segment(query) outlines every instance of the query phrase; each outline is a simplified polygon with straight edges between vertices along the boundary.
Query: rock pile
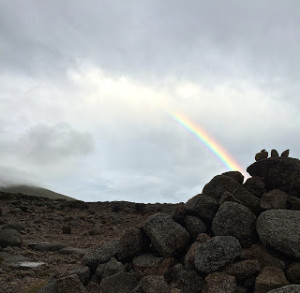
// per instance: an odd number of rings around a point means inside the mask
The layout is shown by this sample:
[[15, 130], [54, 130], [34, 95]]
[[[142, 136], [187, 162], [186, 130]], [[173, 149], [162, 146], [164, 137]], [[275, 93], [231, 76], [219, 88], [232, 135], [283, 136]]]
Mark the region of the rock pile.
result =
[[[55, 276], [37, 292], [42, 293], [96, 292], [105, 293], [152, 293], [156, 292], [175, 293], [245, 293], [249, 292], [260, 293], [277, 293], [300, 292], [300, 160], [292, 158], [274, 155], [269, 158], [262, 158], [247, 168], [251, 177], [244, 182], [244, 176], [235, 170], [216, 176], [204, 186], [202, 193], [195, 196], [185, 203], [179, 205], [173, 214], [162, 212], [152, 214], [138, 227], [130, 228], [120, 237], [102, 242], [97, 248], [85, 253], [79, 266], [67, 268], [63, 273]], [[10, 242], [0, 240], [1, 245], [20, 245], [19, 235], [11, 227], [1, 231]]]

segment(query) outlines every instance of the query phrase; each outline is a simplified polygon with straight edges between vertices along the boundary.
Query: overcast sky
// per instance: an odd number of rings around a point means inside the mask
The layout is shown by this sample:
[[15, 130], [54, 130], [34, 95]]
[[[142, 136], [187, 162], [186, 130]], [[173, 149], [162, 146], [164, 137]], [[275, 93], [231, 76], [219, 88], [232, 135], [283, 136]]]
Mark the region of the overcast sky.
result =
[[37, 185], [87, 201], [125, 200], [139, 202], [182, 202], [201, 192], [204, 185], [214, 176], [229, 169], [198, 139], [169, 116], [175, 113], [182, 114], [201, 127], [225, 149], [245, 169], [253, 162], [255, 153], [263, 148], [270, 150], [275, 147], [280, 153], [289, 147], [291, 157], [300, 157], [300, 117], [299, 113], [300, 99], [300, 0], [209, 1], [149, 0], [80, 0], [0, 0], [0, 183], [28, 183]]

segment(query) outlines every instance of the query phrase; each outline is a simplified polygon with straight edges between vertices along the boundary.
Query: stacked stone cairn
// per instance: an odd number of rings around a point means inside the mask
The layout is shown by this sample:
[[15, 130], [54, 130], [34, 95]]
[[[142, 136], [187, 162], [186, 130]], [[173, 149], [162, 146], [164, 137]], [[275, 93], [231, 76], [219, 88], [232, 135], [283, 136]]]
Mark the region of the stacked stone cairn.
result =
[[[263, 293], [285, 293], [300, 292], [300, 160], [283, 156], [274, 156], [261, 158], [246, 169], [251, 176], [244, 183], [244, 177], [239, 171], [231, 171], [216, 176], [204, 186], [202, 193], [181, 204], [173, 215], [158, 213], [151, 216], [137, 229], [128, 230], [121, 238], [104, 242], [95, 250], [85, 255], [81, 263], [89, 269], [89, 277], [83, 285], [79, 276], [72, 275], [63, 280], [69, 286], [79, 289], [71, 292], [91, 292], [94, 283], [95, 292], [108, 293], [151, 293], [155, 292], [166, 293], [244, 293], [248, 292]], [[53, 292], [48, 288], [57, 286], [53, 280], [39, 292]]]

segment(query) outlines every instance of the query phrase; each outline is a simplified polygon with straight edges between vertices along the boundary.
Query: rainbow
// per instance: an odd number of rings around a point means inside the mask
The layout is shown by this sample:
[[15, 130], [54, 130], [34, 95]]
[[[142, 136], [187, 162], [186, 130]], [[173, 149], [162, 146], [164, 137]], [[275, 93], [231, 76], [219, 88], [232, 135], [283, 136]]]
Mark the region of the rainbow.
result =
[[174, 120], [180, 124], [191, 133], [193, 134], [212, 151], [221, 162], [224, 163], [229, 170], [234, 170], [239, 171], [244, 174], [245, 174], [244, 170], [227, 152], [224, 148], [223, 148], [207, 134], [204, 130], [181, 114], [173, 113], [169, 113], [169, 114]]

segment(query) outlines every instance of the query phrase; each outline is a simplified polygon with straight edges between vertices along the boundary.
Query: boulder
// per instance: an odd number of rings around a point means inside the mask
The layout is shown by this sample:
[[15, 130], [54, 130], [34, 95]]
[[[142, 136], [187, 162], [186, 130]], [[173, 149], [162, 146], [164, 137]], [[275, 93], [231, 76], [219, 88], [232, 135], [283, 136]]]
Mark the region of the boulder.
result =
[[166, 257], [175, 255], [179, 253], [186, 248], [190, 240], [190, 236], [186, 229], [173, 220], [168, 214], [159, 213], [151, 216], [145, 221], [144, 226], [144, 230], [151, 241], [155, 250], [162, 256], [166, 256]]
[[285, 267], [285, 262], [278, 257], [276, 256], [265, 247], [261, 245], [257, 244], [253, 244], [250, 248], [244, 249], [242, 251], [241, 258], [244, 259], [250, 259], [257, 260], [261, 263], [262, 267], [267, 266], [273, 266], [282, 269]]
[[222, 204], [218, 210], [213, 220], [212, 225], [212, 230], [215, 236], [232, 236], [239, 240], [240, 244], [244, 247], [249, 247], [252, 243], [254, 239], [255, 225], [255, 221], [256, 217], [248, 208], [240, 204], [233, 202], [228, 201]]
[[59, 279], [60, 278], [65, 277], [70, 275], [74, 275], [74, 274], [78, 276], [82, 284], [86, 285], [88, 283], [90, 275], [90, 271], [88, 267], [86, 266], [79, 265], [73, 264], [60, 264], [56, 269], [54, 276], [55, 277]]
[[112, 239], [113, 240], [109, 240], [102, 243], [101, 246], [85, 255], [82, 260], [83, 265], [86, 265], [90, 267], [92, 274], [96, 269], [99, 264], [102, 264], [108, 262], [111, 258], [117, 254], [118, 250], [118, 240]]
[[251, 193], [240, 184], [233, 179], [227, 176], [221, 175], [217, 175], [208, 183], [204, 187], [202, 193], [211, 197], [218, 201], [219, 201], [224, 192], [229, 192], [238, 200], [245, 206], [249, 208], [252, 212], [257, 213], [259, 210], [259, 199]]
[[113, 256], [110, 261], [105, 264], [104, 263], [103, 275], [102, 273], [102, 278], [105, 278], [118, 273], [124, 273], [125, 271], [125, 267], [122, 263], [117, 261]]
[[170, 289], [169, 285], [167, 283], [163, 277], [164, 276], [152, 275], [151, 275], [143, 277], [140, 281], [140, 286], [144, 293], [152, 293], [156, 292], [165, 293], [169, 293]]
[[187, 201], [185, 205], [186, 213], [191, 215], [196, 216], [207, 222], [211, 222], [219, 206], [218, 202], [216, 200], [209, 196], [202, 194], [198, 194]]
[[205, 279], [205, 284], [202, 293], [218, 293], [222, 292], [231, 293], [236, 293], [238, 288], [234, 276], [231, 276], [221, 272], [213, 272], [215, 273], [208, 274]]
[[208, 240], [212, 238], [208, 235], [204, 233], [200, 233], [202, 234], [199, 234], [195, 241], [190, 247], [187, 252], [184, 258], [184, 265], [185, 269], [189, 270], [191, 269], [195, 269], [194, 261], [195, 257], [196, 250], [199, 245], [208, 241]]
[[176, 288], [180, 288], [182, 293], [200, 293], [203, 286], [203, 280], [201, 276], [194, 270], [185, 270], [182, 264], [177, 264], [173, 267], [173, 271], [175, 275], [176, 285], [175, 283]]
[[0, 246], [4, 248], [8, 246], [20, 246], [22, 243], [21, 235], [17, 230], [8, 228], [6, 229], [4, 229], [0, 230]]
[[186, 228], [194, 240], [195, 239], [196, 239], [199, 234], [207, 232], [206, 231], [206, 226], [203, 221], [199, 218], [194, 216], [189, 216], [189, 215], [184, 218], [184, 223]]
[[296, 284], [300, 284], [300, 261], [296, 261], [298, 262], [294, 262], [290, 264], [289, 264], [286, 270], [286, 276], [289, 282], [292, 283]]
[[258, 197], [262, 197], [262, 196], [266, 191], [265, 184], [262, 178], [261, 178], [257, 176], [253, 176], [253, 177], [248, 178], [244, 184], [243, 187], [247, 189], [249, 192]]
[[199, 245], [196, 249], [194, 262], [195, 266], [199, 272], [204, 273], [208, 273], [213, 272], [224, 266], [228, 263], [233, 262], [236, 258], [240, 256], [241, 252], [241, 246], [238, 240], [231, 236], [215, 236], [206, 242]]
[[58, 279], [57, 286], [57, 293], [71, 293], [75, 292], [74, 290], [76, 287], [76, 293], [87, 293], [87, 292], [85, 288], [81, 282], [79, 278], [76, 274], [75, 274], [60, 278], [62, 279]]
[[276, 158], [270, 158], [266, 160], [256, 162], [251, 165], [247, 168], [247, 172], [252, 176], [257, 176], [263, 178], [266, 185], [266, 190], [268, 191], [274, 189], [279, 189], [288, 192], [292, 192], [293, 185], [296, 177], [300, 175], [300, 160], [293, 158], [280, 157]]
[[149, 253], [150, 254], [143, 254], [134, 258], [133, 257], [132, 263], [135, 270], [138, 276], [140, 277], [148, 275], [152, 275], [156, 274], [161, 264], [164, 259], [163, 257], [158, 257], [154, 255]]
[[256, 278], [255, 283], [255, 293], [264, 293], [269, 291], [273, 289], [279, 288], [281, 287], [289, 284], [285, 276], [283, 271], [280, 269], [275, 267], [267, 266], [268, 267], [264, 267], [260, 273]]
[[133, 257], [134, 256], [141, 252], [146, 247], [147, 241], [146, 236], [144, 232], [141, 228], [130, 228], [121, 236], [118, 247], [118, 251], [116, 256], [118, 260], [123, 261]]
[[228, 275], [232, 275], [239, 279], [246, 279], [257, 275], [261, 269], [261, 265], [259, 261], [257, 260], [247, 259], [249, 260], [244, 260], [232, 263], [227, 266], [225, 270]]
[[238, 171], [228, 171], [223, 173], [222, 174], [222, 175], [227, 176], [233, 179], [237, 182], [242, 185], [244, 181], [244, 177], [242, 173]]
[[265, 245], [269, 245], [275, 249], [282, 252], [294, 257], [300, 258], [300, 249], [299, 251], [300, 243], [300, 211], [277, 209], [279, 210], [269, 210], [262, 213], [257, 219], [256, 228], [260, 239]]
[[131, 273], [118, 273], [103, 279], [100, 284], [100, 289], [99, 293], [121, 293], [119, 292], [126, 293], [131, 293], [132, 290], [137, 287], [138, 283], [138, 281], [135, 275]]
[[264, 193], [261, 199], [260, 207], [264, 210], [273, 209], [286, 209], [287, 205], [288, 194], [285, 192], [278, 189], [275, 189], [268, 192], [269, 193]]

